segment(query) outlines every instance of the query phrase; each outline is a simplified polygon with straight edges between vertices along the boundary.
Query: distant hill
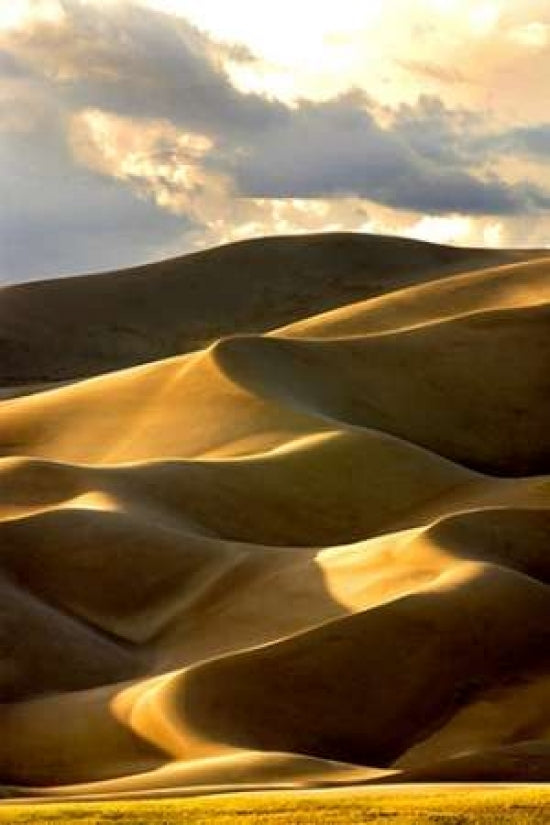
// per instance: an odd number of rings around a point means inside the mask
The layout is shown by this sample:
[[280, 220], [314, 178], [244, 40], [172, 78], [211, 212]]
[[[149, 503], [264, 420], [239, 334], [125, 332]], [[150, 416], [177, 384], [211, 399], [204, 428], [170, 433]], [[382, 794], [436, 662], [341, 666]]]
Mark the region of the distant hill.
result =
[[427, 244], [411, 240], [347, 233], [322, 235], [279, 237], [245, 241], [137, 268], [116, 272], [40, 281], [5, 287], [0, 292], [0, 387], [72, 380], [184, 353], [202, 347], [223, 336], [235, 333], [262, 332], [331, 309], [398, 288], [480, 265], [517, 260], [528, 253], [461, 249]]

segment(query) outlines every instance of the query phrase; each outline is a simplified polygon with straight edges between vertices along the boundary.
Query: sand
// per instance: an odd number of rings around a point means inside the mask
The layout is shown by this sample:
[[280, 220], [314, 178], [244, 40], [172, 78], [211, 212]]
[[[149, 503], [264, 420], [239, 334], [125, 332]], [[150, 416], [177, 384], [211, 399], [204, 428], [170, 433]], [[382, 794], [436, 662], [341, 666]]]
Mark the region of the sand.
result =
[[0, 566], [2, 657], [0, 661], [0, 773], [6, 794], [71, 796], [364, 782], [550, 780], [550, 259], [539, 252], [461, 250], [371, 236], [331, 235], [251, 241], [135, 270], [9, 287], [0, 300], [3, 399], [0, 403]]

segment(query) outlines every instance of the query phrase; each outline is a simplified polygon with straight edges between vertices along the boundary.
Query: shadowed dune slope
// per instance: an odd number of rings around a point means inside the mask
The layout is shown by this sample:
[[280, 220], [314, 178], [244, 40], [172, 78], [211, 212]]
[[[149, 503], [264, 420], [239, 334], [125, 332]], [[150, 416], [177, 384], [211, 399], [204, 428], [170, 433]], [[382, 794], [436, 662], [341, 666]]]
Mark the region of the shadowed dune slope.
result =
[[0, 401], [0, 778], [7, 791], [32, 795], [130, 794], [171, 789], [226, 789], [354, 782], [550, 779], [550, 261], [541, 254], [458, 250], [387, 238], [330, 235], [248, 242], [133, 271], [8, 288], [0, 297], [1, 367], [6, 396], [19, 387], [29, 394]]
[[245, 241], [126, 271], [44, 281], [5, 287], [0, 292], [0, 386], [39, 384], [88, 376], [197, 349], [224, 335], [247, 332], [259, 332], [425, 279], [428, 274], [435, 278], [481, 265], [512, 261], [537, 253], [458, 249], [402, 239], [346, 233], [282, 237]]

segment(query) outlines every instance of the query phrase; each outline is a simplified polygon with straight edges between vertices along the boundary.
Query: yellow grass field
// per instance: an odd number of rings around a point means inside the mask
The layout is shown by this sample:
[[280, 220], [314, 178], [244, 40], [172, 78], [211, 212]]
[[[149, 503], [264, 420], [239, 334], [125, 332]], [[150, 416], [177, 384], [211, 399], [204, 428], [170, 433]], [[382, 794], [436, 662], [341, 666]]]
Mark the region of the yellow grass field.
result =
[[341, 823], [390, 823], [397, 825], [420, 825], [426, 823], [441, 823], [445, 825], [496, 825], [501, 823], [542, 825], [550, 822], [550, 787], [475, 788], [464, 786], [419, 787], [378, 790], [351, 789], [343, 791], [282, 792], [234, 795], [185, 800], [144, 801], [40, 805], [8, 805], [0, 809], [0, 822], [27, 825], [31, 823], [91, 825], [97, 823], [120, 823], [156, 825], [207, 825], [211, 823], [253, 825], [260, 823], [287, 823], [291, 825], [337, 825]]

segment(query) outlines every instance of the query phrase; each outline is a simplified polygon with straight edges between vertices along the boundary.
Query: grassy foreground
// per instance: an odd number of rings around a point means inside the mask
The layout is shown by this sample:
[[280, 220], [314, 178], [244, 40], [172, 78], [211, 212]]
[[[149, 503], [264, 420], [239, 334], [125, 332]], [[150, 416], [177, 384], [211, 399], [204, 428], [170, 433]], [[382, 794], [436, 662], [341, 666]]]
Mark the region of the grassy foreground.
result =
[[133, 825], [207, 825], [211, 823], [252, 825], [273, 823], [295, 825], [337, 825], [341, 823], [393, 823], [397, 825], [423, 825], [427, 823], [440, 823], [444, 825], [496, 825], [501, 823], [547, 825], [550, 821], [550, 788], [534, 788], [420, 787], [381, 790], [351, 789], [343, 791], [278, 792], [150, 801], [121, 801], [94, 803], [72, 803], [37, 805], [0, 805], [0, 822], [24, 825], [32, 823], [94, 825], [98, 823], [129, 823]]

